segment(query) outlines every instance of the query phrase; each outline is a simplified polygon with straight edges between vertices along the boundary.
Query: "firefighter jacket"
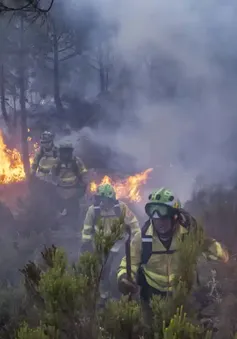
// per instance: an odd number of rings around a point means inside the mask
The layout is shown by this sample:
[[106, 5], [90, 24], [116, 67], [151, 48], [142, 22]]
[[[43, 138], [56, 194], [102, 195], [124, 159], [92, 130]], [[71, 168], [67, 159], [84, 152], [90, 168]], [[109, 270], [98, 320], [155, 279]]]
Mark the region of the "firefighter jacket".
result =
[[[142, 272], [149, 286], [163, 292], [172, 292], [174, 283], [175, 275], [177, 271], [178, 253], [177, 248], [182, 245], [182, 241], [189, 230], [180, 225], [177, 226], [169, 249], [167, 250], [159, 239], [157, 233], [153, 231], [153, 227], [150, 222], [146, 231], [147, 232], [137, 233], [131, 244], [131, 262], [132, 278], [136, 281], [138, 276], [138, 272]], [[207, 259], [227, 261], [229, 257], [227, 252], [220, 243], [213, 239], [208, 239], [209, 243], [207, 251], [203, 254]], [[126, 275], [126, 258], [124, 257], [121, 262], [117, 275], [118, 281], [122, 276]]]
[[31, 167], [31, 172], [34, 173], [37, 171], [43, 175], [49, 174], [52, 169], [52, 167], [56, 164], [58, 153], [58, 149], [54, 146], [50, 151], [46, 151], [42, 148], [39, 149], [36, 153], [33, 160]]
[[59, 187], [66, 188], [73, 188], [77, 187], [77, 185], [82, 183], [82, 175], [87, 172], [87, 171], [82, 161], [79, 157], [74, 157], [70, 162], [66, 163], [62, 162], [59, 158], [57, 161], [56, 165], [54, 165], [53, 170], [53, 175], [57, 180], [57, 184]]
[[140, 229], [138, 221], [136, 217], [133, 213], [124, 202], [116, 200], [113, 208], [107, 211], [100, 208], [100, 206], [92, 205], [89, 208], [86, 215], [82, 232], [82, 243], [84, 244], [92, 242], [94, 232], [98, 232], [98, 220], [101, 219], [105, 234], [111, 234], [111, 228], [115, 220], [119, 220], [122, 214], [124, 217], [125, 224], [130, 227], [131, 231], [131, 236], [134, 237], [136, 233], [140, 233]]

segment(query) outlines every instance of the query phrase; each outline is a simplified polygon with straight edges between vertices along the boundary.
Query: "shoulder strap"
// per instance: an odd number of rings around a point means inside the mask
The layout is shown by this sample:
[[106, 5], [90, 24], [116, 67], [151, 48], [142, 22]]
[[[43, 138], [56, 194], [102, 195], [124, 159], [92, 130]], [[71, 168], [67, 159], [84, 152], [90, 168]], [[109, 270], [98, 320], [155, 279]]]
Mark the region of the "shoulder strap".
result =
[[72, 169], [75, 174], [78, 175], [79, 171], [78, 167], [77, 158], [75, 157], [73, 157], [72, 162]]
[[59, 175], [61, 168], [62, 163], [60, 159], [59, 159], [55, 167], [55, 174], [58, 175]]
[[142, 246], [141, 263], [142, 265], [147, 263], [149, 260], [152, 254], [152, 236], [150, 235], [146, 235], [146, 233], [150, 225], [150, 220], [147, 220], [143, 226], [141, 230], [142, 240]]
[[56, 158], [57, 158], [58, 154], [58, 152], [56, 148], [54, 146], [53, 153], [53, 157]]
[[[96, 223], [99, 218], [101, 215], [101, 209], [98, 203], [95, 202], [94, 207], [94, 213], [93, 228], [95, 228]], [[114, 206], [114, 211], [116, 216], [119, 217], [121, 216], [121, 209], [120, 205], [118, 201], [117, 200]]]
[[96, 224], [97, 221], [101, 215], [101, 209], [99, 205], [97, 204], [95, 204], [93, 205], [94, 209], [94, 216], [93, 223], [92, 228], [93, 226], [93, 231], [94, 231]]
[[151, 256], [151, 255], [155, 254], [159, 255], [160, 254], [172, 254], [177, 251], [175, 250], [167, 250], [153, 251], [152, 248], [152, 243], [153, 239], [152, 235], [146, 235], [146, 233], [150, 225], [150, 220], [147, 220], [142, 228], [141, 232], [142, 236], [142, 250], [141, 261], [141, 265], [143, 265], [147, 264]]
[[120, 217], [122, 213], [122, 211], [118, 200], [115, 201], [114, 209], [115, 215], [118, 217]]

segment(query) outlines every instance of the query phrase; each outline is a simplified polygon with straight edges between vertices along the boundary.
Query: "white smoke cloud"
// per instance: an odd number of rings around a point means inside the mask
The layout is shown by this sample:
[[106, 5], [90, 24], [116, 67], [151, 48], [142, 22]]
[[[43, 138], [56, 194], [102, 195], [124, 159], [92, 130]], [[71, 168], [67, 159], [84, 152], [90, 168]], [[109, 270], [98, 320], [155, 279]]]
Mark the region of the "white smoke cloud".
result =
[[[159, 0], [122, 0], [118, 2], [113, 0], [91, 0], [91, 4], [99, 11], [103, 22], [118, 24], [118, 30], [114, 40], [116, 51], [134, 70], [134, 82], [137, 88], [137, 106], [135, 110], [136, 127], [127, 120], [116, 135], [113, 131], [106, 131], [99, 129], [92, 135], [97, 141], [107, 145], [112, 145], [123, 152], [133, 155], [136, 159], [138, 168], [154, 167], [152, 186], [167, 185], [178, 193], [183, 200], [189, 199], [196, 177], [202, 173], [209, 182], [223, 181], [236, 170], [236, 162], [226, 158], [224, 145], [231, 131], [235, 128], [236, 120], [235, 115], [237, 82], [234, 68], [225, 69], [229, 59], [233, 60], [237, 52], [236, 43], [236, 30], [235, 11], [237, 3], [233, 1], [209, 1], [205, 3], [192, 0]], [[173, 98], [160, 101], [148, 98], [151, 85], [151, 74], [144, 67], [144, 60], [161, 55], [176, 61], [179, 69], [176, 75], [172, 69], [165, 69], [165, 75], [169, 72], [176, 84], [177, 91]], [[74, 9], [78, 6], [76, 0], [71, 0], [71, 4]], [[163, 81], [157, 78], [157, 85]]]

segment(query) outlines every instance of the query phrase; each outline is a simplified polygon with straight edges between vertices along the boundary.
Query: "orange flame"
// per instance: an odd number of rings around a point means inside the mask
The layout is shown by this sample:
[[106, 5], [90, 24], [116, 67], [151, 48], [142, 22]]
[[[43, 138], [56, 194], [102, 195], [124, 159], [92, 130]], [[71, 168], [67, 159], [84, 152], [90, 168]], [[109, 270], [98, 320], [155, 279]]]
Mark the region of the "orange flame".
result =
[[141, 200], [140, 186], [146, 183], [148, 178], [149, 173], [153, 171], [153, 170], [154, 169], [150, 168], [143, 172], [133, 175], [135, 176], [130, 176], [124, 180], [120, 180], [115, 182], [108, 176], [104, 176], [100, 183], [98, 184], [95, 182], [91, 182], [90, 185], [90, 191], [92, 192], [96, 192], [96, 190], [99, 185], [108, 183], [112, 185], [114, 188], [116, 193], [116, 197], [119, 199], [124, 198], [134, 202], [140, 202]]
[[21, 181], [25, 179], [25, 175], [23, 163], [21, 158], [21, 154], [15, 149], [11, 150], [7, 148], [4, 142], [2, 133], [0, 130], [0, 184], [7, 184], [11, 182], [17, 182]]
[[[21, 154], [16, 148], [12, 149], [8, 149], [4, 141], [3, 135], [0, 129], [0, 185], [5, 184], [24, 181], [26, 178], [22, 159]], [[134, 202], [138, 202], [141, 201], [141, 194], [140, 189], [141, 185], [145, 184], [148, 178], [149, 173], [154, 169], [150, 168], [143, 172], [130, 176], [124, 180], [113, 181], [109, 176], [105, 176], [100, 183], [92, 182], [90, 184], [90, 191], [95, 193], [99, 184], [109, 183], [113, 185], [118, 199], [123, 198], [127, 199]], [[36, 142], [33, 146], [35, 152], [39, 146]], [[29, 160], [31, 165], [33, 159], [32, 153]], [[32, 149], [32, 143], [31, 146]]]
[[[21, 154], [16, 148], [12, 149], [8, 149], [4, 141], [3, 135], [1, 129], [0, 132], [0, 184], [7, 184], [15, 182], [19, 182], [25, 180], [26, 176], [24, 171], [24, 167], [22, 159]], [[30, 157], [30, 163], [32, 163], [33, 159], [34, 158]], [[34, 144], [34, 148], [36, 147]]]

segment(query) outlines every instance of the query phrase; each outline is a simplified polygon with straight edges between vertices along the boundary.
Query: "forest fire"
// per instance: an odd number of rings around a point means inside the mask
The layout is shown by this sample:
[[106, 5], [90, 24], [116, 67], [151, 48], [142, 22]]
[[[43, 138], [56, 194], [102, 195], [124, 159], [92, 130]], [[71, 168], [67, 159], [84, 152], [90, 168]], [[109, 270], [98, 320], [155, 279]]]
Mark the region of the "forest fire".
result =
[[150, 172], [152, 172], [153, 168], [149, 168], [143, 172], [133, 175], [135, 176], [130, 176], [124, 180], [115, 181], [115, 182], [108, 176], [104, 176], [100, 183], [92, 182], [90, 185], [90, 191], [95, 193], [98, 186], [98, 185], [107, 183], [112, 184], [116, 192], [117, 198], [125, 198], [131, 201], [136, 202], [140, 202], [141, 200], [141, 196], [140, 189], [141, 185], [146, 183]]
[[16, 149], [8, 149], [4, 141], [2, 132], [0, 130], [0, 160], [1, 158], [0, 165], [0, 184], [8, 184], [13, 182], [17, 182], [21, 181], [25, 179], [25, 175], [24, 168], [20, 152]]
[[[24, 167], [21, 154], [16, 148], [10, 150], [5, 144], [2, 132], [0, 131], [0, 185], [4, 185], [12, 183], [21, 182], [25, 180], [26, 176], [25, 177]], [[149, 174], [154, 169], [150, 168], [142, 172], [134, 175], [135, 176], [130, 176], [123, 180], [114, 181], [108, 176], [104, 176], [100, 183], [97, 183], [94, 181], [90, 183], [90, 190], [92, 193], [96, 191], [98, 185], [104, 183], [111, 183], [114, 187], [118, 198], [125, 198], [131, 201], [136, 202], [141, 201], [141, 193], [140, 191], [141, 185], [145, 184], [148, 178]], [[39, 147], [37, 143], [33, 145], [34, 150]], [[34, 157], [30, 156], [30, 162], [31, 164]]]
[[[21, 154], [16, 148], [12, 149], [7, 148], [7, 147], [4, 141], [3, 135], [1, 129], [0, 131], [0, 160], [1, 158], [0, 165], [0, 185], [10, 184], [11, 183], [24, 181], [26, 176], [25, 177], [24, 167], [22, 159]], [[30, 157], [30, 162], [32, 162], [32, 157]]]

